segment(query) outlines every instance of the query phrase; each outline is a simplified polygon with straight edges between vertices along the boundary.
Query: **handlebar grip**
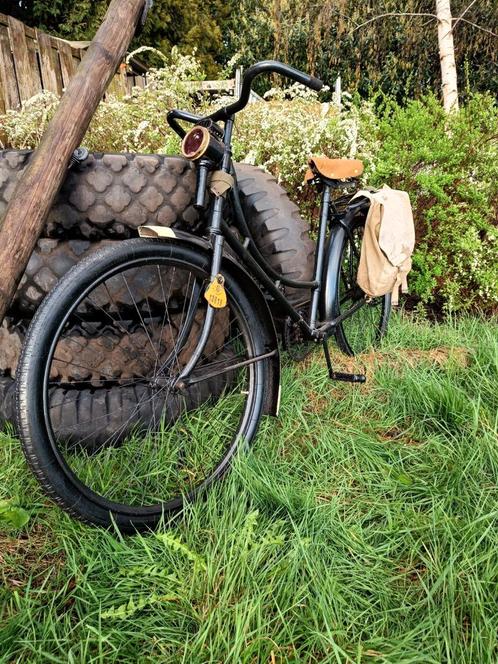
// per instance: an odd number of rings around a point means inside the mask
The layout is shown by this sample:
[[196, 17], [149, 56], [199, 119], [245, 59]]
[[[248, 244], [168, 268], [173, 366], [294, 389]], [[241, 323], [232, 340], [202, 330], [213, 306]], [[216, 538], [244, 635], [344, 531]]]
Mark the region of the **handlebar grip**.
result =
[[313, 90], [317, 92], [319, 92], [322, 88], [324, 86], [324, 82], [316, 77], [310, 76], [309, 79], [310, 79], [308, 84], [306, 85], [309, 87]]
[[167, 117], [167, 121], [171, 128], [182, 138], [188, 133], [184, 130], [178, 122], [180, 120], [196, 124], [200, 121], [204, 119], [202, 116], [198, 116], [186, 111], [182, 111], [177, 109], [175, 109], [168, 112]]
[[232, 104], [217, 111], [207, 117], [214, 121], [225, 120], [232, 115], [240, 111], [247, 105], [250, 96], [252, 81], [258, 76], [265, 73], [276, 73], [309, 87], [318, 92], [323, 86], [323, 82], [318, 79], [281, 62], [273, 60], [265, 60], [257, 63], [248, 68], [245, 72], [242, 81], [242, 86], [240, 96], [238, 100]]

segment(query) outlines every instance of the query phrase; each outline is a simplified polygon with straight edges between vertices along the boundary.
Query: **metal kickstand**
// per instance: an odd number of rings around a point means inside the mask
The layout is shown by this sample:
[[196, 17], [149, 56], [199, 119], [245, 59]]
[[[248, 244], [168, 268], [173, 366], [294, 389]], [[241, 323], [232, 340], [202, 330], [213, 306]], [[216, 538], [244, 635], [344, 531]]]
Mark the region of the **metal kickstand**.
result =
[[366, 383], [366, 378], [365, 374], [355, 374], [351, 373], [337, 372], [333, 370], [329, 351], [328, 346], [328, 339], [324, 338], [322, 342], [324, 353], [326, 360], [329, 376], [330, 379], [332, 380], [355, 383]]

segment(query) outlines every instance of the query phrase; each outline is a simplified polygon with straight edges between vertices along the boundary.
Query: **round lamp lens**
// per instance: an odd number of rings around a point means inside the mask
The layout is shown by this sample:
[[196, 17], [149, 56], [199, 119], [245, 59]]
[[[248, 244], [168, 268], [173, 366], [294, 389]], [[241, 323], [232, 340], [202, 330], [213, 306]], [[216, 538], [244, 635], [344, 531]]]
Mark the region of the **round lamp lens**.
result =
[[209, 133], [204, 127], [195, 127], [185, 135], [182, 145], [182, 151], [185, 157], [189, 159], [195, 159], [200, 157], [205, 151], [209, 143]]

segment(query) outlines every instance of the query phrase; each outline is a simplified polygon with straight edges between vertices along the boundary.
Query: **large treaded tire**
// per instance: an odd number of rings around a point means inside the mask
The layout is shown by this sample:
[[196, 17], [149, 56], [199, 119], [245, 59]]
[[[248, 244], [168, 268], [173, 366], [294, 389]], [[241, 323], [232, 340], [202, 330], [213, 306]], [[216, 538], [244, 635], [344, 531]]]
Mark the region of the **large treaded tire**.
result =
[[[0, 374], [4, 375], [0, 389], [0, 421], [10, 418], [10, 381], [15, 369], [25, 328], [43, 299], [59, 279], [74, 265], [100, 247], [134, 235], [141, 224], [152, 224], [189, 228], [197, 221], [197, 214], [191, 205], [195, 184], [195, 170], [192, 164], [180, 157], [126, 154], [103, 154], [93, 153], [85, 162], [70, 171], [49, 215], [47, 224], [28, 265], [9, 313], [15, 326], [0, 335]], [[276, 272], [294, 279], [312, 279], [314, 243], [310, 238], [308, 224], [300, 217], [298, 209], [270, 174], [250, 164], [235, 164], [244, 212], [258, 248]], [[0, 150], [0, 218], [4, 212], [22, 172], [29, 162], [31, 151]], [[143, 276], [143, 292], [150, 301], [154, 301], [154, 284]], [[295, 303], [309, 297], [309, 291], [294, 291], [287, 289], [287, 294]], [[111, 295], [120, 304], [126, 300], [127, 293], [118, 289]]]
[[[70, 170], [50, 212], [42, 237], [97, 240], [104, 238], [122, 239], [135, 236], [137, 227], [146, 224], [187, 226], [197, 219], [197, 214], [190, 204], [194, 194], [196, 177], [193, 164], [183, 158], [158, 155], [92, 153], [79, 166]], [[2, 216], [15, 189], [18, 179], [29, 162], [32, 152], [26, 151], [0, 150], [0, 217]]]
[[0, 376], [0, 423], [10, 422], [15, 423], [15, 409], [16, 387], [16, 382], [13, 378], [6, 376]]
[[[285, 191], [271, 174], [249, 164], [236, 164], [236, 173], [241, 196], [241, 202], [247, 222], [259, 250], [274, 270], [283, 276], [295, 280], [312, 280], [314, 266], [315, 244], [310, 235], [309, 225], [301, 217], [297, 206], [289, 198]], [[295, 303], [310, 298], [310, 291], [286, 288], [286, 296]]]
[[[61, 380], [68, 383], [72, 381], [86, 381], [96, 386], [100, 385], [102, 379], [116, 380], [141, 376], [152, 366], [157, 359], [151, 350], [149, 339], [142, 327], [121, 321], [119, 326], [124, 332], [118, 336], [112, 326], [99, 323], [82, 324], [72, 328], [71, 333], [59, 343], [57, 354], [59, 359], [53, 363], [51, 378]], [[0, 328], [0, 365], [4, 373], [15, 377], [25, 335], [25, 326], [9, 326], [4, 324]], [[222, 346], [229, 329], [229, 323], [226, 311], [222, 309], [216, 313], [210, 338], [204, 352], [204, 356], [209, 356]], [[204, 318], [199, 311], [194, 320], [189, 337], [178, 357], [178, 361], [182, 366], [186, 363], [196, 345], [201, 332]], [[162, 332], [162, 356], [165, 360], [174, 348], [173, 331], [176, 335], [181, 324], [182, 315], [174, 314], [171, 320], [171, 328], [167, 325]], [[158, 329], [157, 322], [151, 321], [149, 329], [152, 338], [157, 339]]]
[[[183, 411], [196, 408], [213, 396], [218, 396], [230, 383], [230, 372], [207, 379], [186, 389], [181, 398], [181, 404], [179, 399], [169, 398], [167, 405], [164, 398], [152, 399], [153, 391], [148, 387], [141, 384], [125, 388], [70, 390], [54, 389], [49, 397], [53, 415], [53, 425], [58, 435], [71, 442], [76, 434], [76, 442], [84, 440], [84, 448], [90, 452], [102, 446], [114, 432], [120, 429], [120, 437], [114, 439], [114, 444], [125, 438], [137, 424], [151, 421], [154, 417], [158, 422], [163, 416], [169, 424], [174, 422]], [[235, 355], [226, 349], [218, 355], [220, 361], [227, 361]], [[123, 422], [128, 424], [123, 429]], [[118, 411], [119, 418], [115, 418]]]
[[[81, 260], [100, 248], [113, 245], [117, 246], [119, 241], [105, 240], [94, 242], [79, 240], [66, 241], [51, 239], [40, 239], [37, 244], [23, 276], [10, 309], [10, 315], [15, 318], [19, 316], [32, 316], [43, 299], [62, 276]], [[159, 305], [163, 303], [164, 293], [156, 272], [152, 270], [143, 269], [129, 276], [137, 304], [147, 299], [151, 305]], [[117, 280], [109, 284], [109, 291], [100, 291], [97, 305], [103, 308], [130, 305], [130, 291], [122, 281]], [[179, 295], [186, 284], [176, 283], [168, 295]], [[87, 305], [84, 313], [92, 313]]]
[[39, 239], [36, 245], [20, 283], [14, 299], [11, 305], [11, 312], [25, 316], [32, 316], [45, 296], [62, 276], [81, 259], [87, 256], [96, 248], [112, 241], [103, 241], [96, 243], [92, 243], [86, 240], [71, 240], [67, 241], [52, 239]]
[[[79, 168], [70, 172], [49, 215], [46, 228], [34, 251], [12, 306], [13, 311], [32, 316], [43, 298], [65, 272], [99, 245], [99, 241], [135, 236], [137, 227], [143, 223], [187, 228], [197, 220], [197, 214], [190, 205], [195, 186], [195, 173], [190, 162], [178, 157], [165, 157], [154, 155], [136, 155], [92, 154]], [[300, 216], [299, 210], [273, 176], [251, 164], [235, 164], [244, 212], [258, 248], [276, 272], [288, 278], [310, 280], [313, 272], [315, 243], [310, 239], [309, 226]], [[0, 217], [5, 209], [20, 175], [29, 161], [30, 151], [0, 151]], [[287, 289], [287, 294], [292, 301], [297, 302], [310, 296], [308, 291]], [[46, 239], [50, 236], [64, 239]]]
[[[61, 405], [54, 413], [54, 425], [60, 435], [66, 436], [69, 441], [74, 433], [74, 426], [78, 425], [78, 440], [85, 439], [85, 447], [89, 452], [98, 447], [109, 435], [109, 431], [116, 430], [116, 423], [111, 416], [113, 412], [119, 411], [124, 419], [131, 424], [122, 433], [125, 437], [137, 421], [151, 420], [154, 415], [159, 419], [159, 414], [164, 407], [164, 401], [158, 400], [152, 402], [145, 386], [136, 386], [124, 390], [120, 388], [115, 389], [53, 390], [50, 397], [51, 404]], [[212, 396], [219, 395], [230, 382], [230, 373], [208, 379], [190, 387], [184, 397], [184, 407], [188, 409], [199, 406]], [[16, 382], [12, 377], [4, 376], [0, 378], [0, 421], [14, 423], [16, 418]], [[178, 414], [177, 404], [168, 404], [167, 415], [172, 421]], [[228, 361], [230, 357], [228, 348], [219, 354], [220, 361]], [[143, 403], [137, 411], [137, 404], [141, 399]]]

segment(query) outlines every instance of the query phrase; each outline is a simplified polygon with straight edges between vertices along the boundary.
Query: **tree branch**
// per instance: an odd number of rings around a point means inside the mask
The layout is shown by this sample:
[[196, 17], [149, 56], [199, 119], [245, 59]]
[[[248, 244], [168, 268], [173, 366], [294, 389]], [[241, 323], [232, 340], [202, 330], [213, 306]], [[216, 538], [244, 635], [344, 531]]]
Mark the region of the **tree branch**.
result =
[[472, 0], [470, 4], [468, 5], [457, 19], [452, 18], [452, 24], [451, 28], [447, 34], [454, 31], [455, 27], [456, 27], [460, 20], [464, 20], [463, 17], [468, 11], [475, 3], [478, 0]]
[[[375, 16], [360, 24], [357, 24], [352, 31], [353, 32], [379, 19], [387, 17], [401, 17], [405, 16], [410, 17], [430, 17], [430, 20], [423, 24], [426, 25], [433, 19], [437, 19], [437, 15], [429, 13], [405, 12], [388, 12], [390, 13], [385, 13]], [[470, 25], [495, 37], [498, 37], [498, 34], [473, 22], [463, 18], [464, 15], [477, 0], [472, 0], [472, 1], [457, 19], [453, 19], [454, 23], [452, 27], [452, 31], [454, 30], [457, 24], [461, 21]]]
[[472, 1], [461, 14], [455, 21], [452, 27], [452, 31], [455, 28], [459, 21], [463, 19], [463, 17], [468, 11], [475, 3], [478, 0], [472, 0]]
[[[498, 34], [473, 22], [466, 19], [460, 17], [458, 20], [462, 20], [461, 21], [470, 25], [495, 37], [498, 38]], [[453, 30], [454, 28], [456, 26], [453, 26]]]
[[437, 15], [429, 13], [401, 12], [391, 12], [389, 13], [385, 13], [371, 18], [363, 23], [359, 24], [354, 28], [353, 32], [363, 27], [372, 22], [385, 17], [400, 17], [404, 16], [415, 17], [430, 17], [437, 20]]

